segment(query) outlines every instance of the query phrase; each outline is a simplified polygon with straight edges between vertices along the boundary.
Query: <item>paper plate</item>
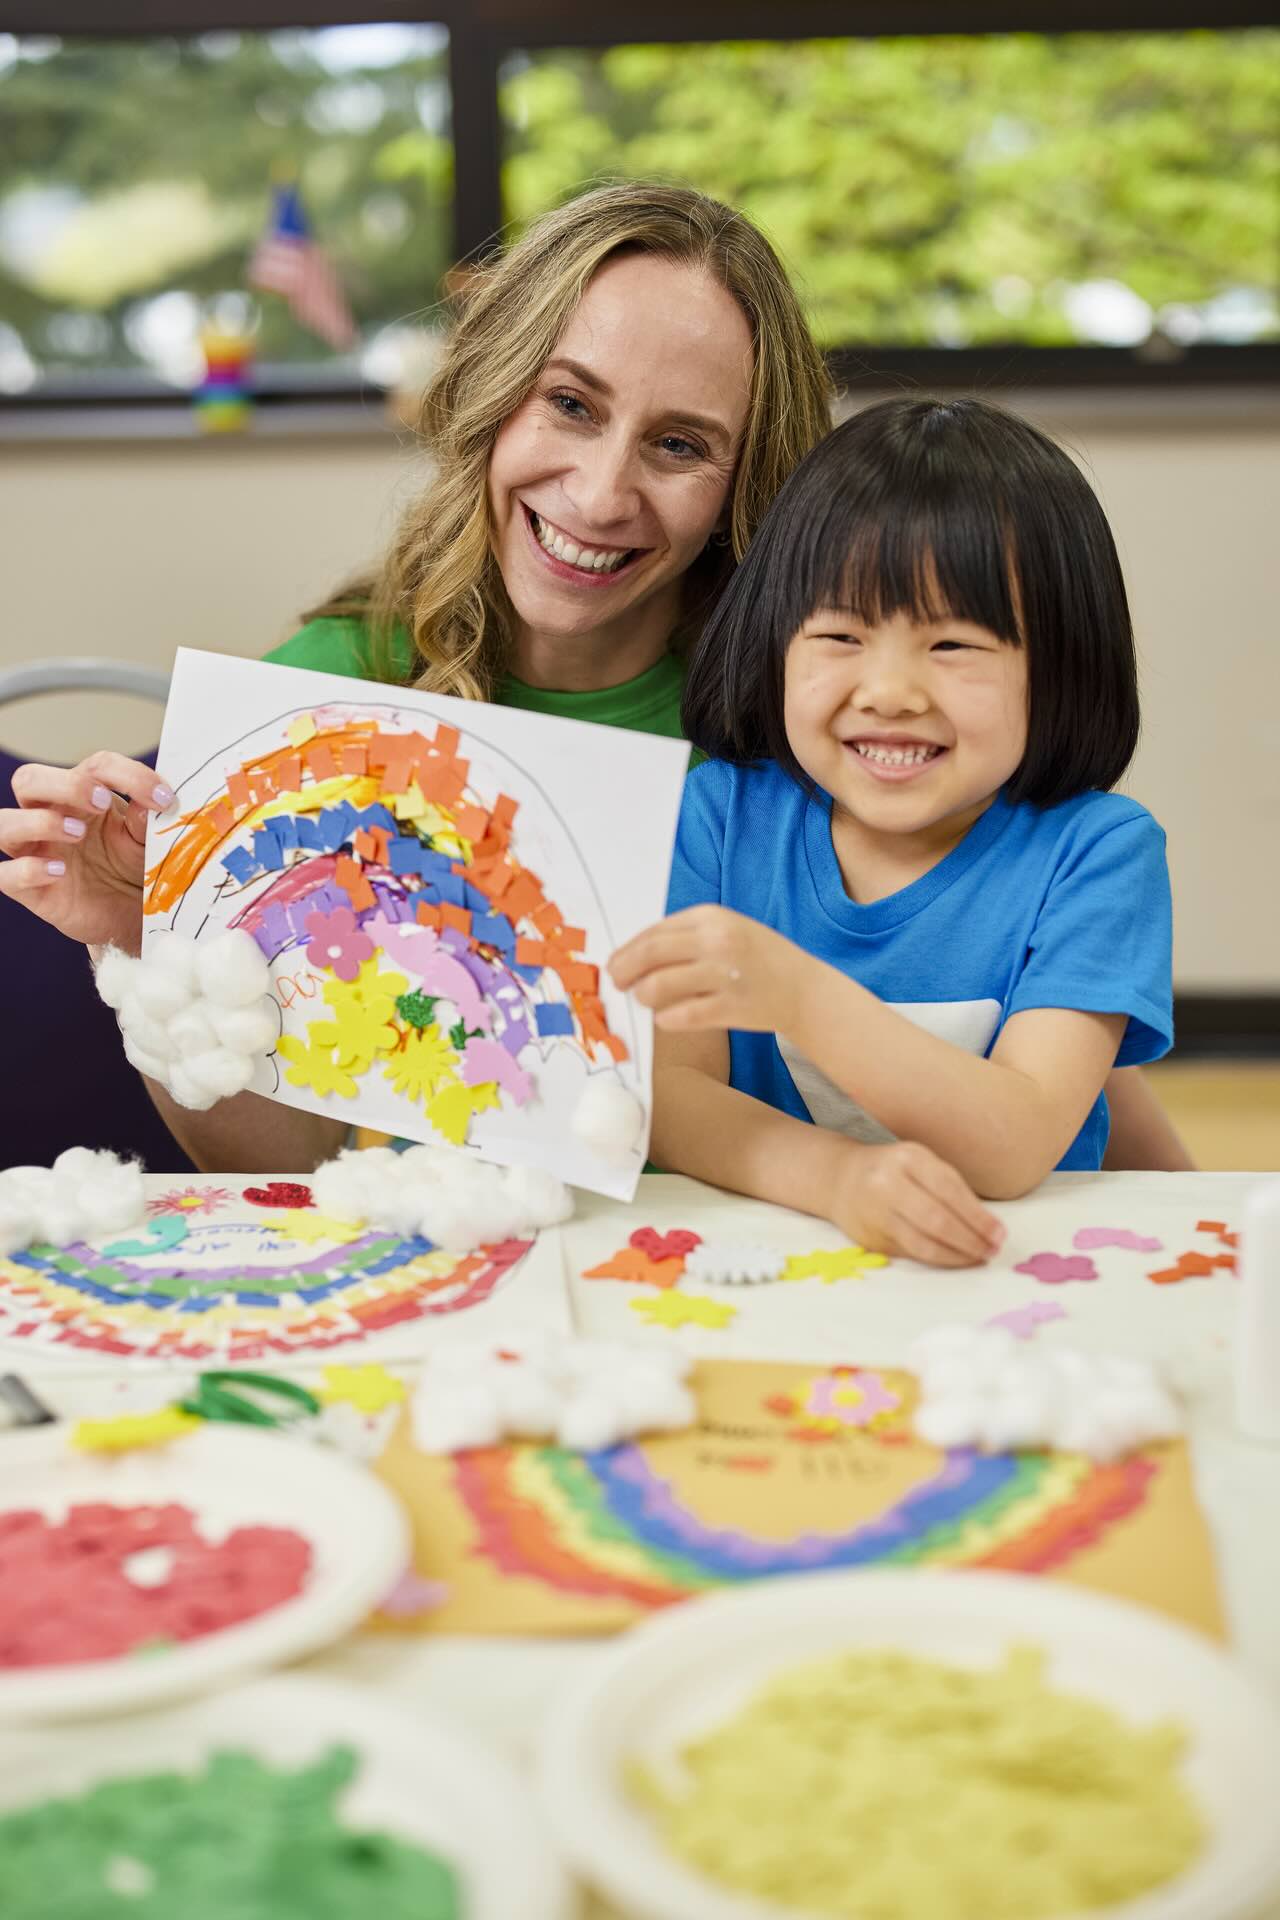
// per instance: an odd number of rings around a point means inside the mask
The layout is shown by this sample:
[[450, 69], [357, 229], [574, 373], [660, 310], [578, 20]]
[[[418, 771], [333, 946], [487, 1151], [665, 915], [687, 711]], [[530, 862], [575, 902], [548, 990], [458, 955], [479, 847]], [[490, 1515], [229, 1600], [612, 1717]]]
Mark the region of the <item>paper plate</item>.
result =
[[25, 1730], [6, 1738], [0, 1758], [0, 1812], [83, 1791], [102, 1781], [173, 1768], [195, 1770], [217, 1749], [248, 1751], [270, 1765], [299, 1766], [315, 1760], [335, 1743], [356, 1748], [359, 1773], [339, 1801], [343, 1824], [383, 1830], [424, 1847], [451, 1863], [462, 1884], [464, 1920], [570, 1920], [573, 1908], [569, 1884], [530, 1791], [505, 1761], [445, 1722], [407, 1710], [357, 1686], [287, 1674], [226, 1690], [172, 1710], [130, 1717], [123, 1733], [119, 1723], [62, 1730]]
[[271, 1432], [207, 1425], [167, 1445], [111, 1456], [72, 1449], [66, 1427], [56, 1425], [0, 1436], [0, 1513], [33, 1508], [54, 1519], [76, 1504], [101, 1501], [121, 1506], [179, 1503], [192, 1512], [202, 1533], [215, 1540], [238, 1526], [284, 1526], [304, 1536], [311, 1550], [311, 1567], [297, 1595], [248, 1620], [166, 1648], [108, 1659], [0, 1669], [0, 1722], [45, 1721], [135, 1709], [184, 1696], [315, 1651], [342, 1636], [370, 1614], [404, 1569], [411, 1549], [407, 1521], [397, 1501], [374, 1476], [336, 1453]]
[[1190, 1731], [1184, 1778], [1205, 1816], [1211, 1836], [1197, 1863], [1165, 1887], [1119, 1906], [1091, 1910], [1092, 1920], [1254, 1920], [1280, 1889], [1280, 1823], [1276, 1816], [1276, 1783], [1280, 1776], [1280, 1718], [1249, 1673], [1206, 1639], [1141, 1608], [1060, 1584], [1000, 1573], [869, 1570], [781, 1578], [685, 1603], [638, 1627], [559, 1706], [543, 1742], [540, 1785], [563, 1851], [575, 1869], [609, 1896], [630, 1920], [778, 1920], [786, 1910], [721, 1888], [669, 1854], [643, 1810], [632, 1803], [621, 1784], [624, 1761], [637, 1756], [661, 1770], [688, 1741], [734, 1716], [771, 1676], [844, 1650], [886, 1648], [971, 1667], [995, 1666], [1012, 1644], [1038, 1644], [1047, 1654], [1046, 1679], [1053, 1687], [1098, 1700], [1137, 1726], [1173, 1716]]

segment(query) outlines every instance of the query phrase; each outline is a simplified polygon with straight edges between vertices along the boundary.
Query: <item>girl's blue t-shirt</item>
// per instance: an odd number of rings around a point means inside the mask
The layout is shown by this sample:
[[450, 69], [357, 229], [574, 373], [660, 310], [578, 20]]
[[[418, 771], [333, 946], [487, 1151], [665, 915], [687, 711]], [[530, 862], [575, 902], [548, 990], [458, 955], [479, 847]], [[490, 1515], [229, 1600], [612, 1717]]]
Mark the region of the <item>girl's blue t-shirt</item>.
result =
[[[1011, 1015], [1030, 1008], [1053, 1007], [1129, 1016], [1116, 1064], [1142, 1064], [1162, 1056], [1172, 1044], [1172, 915], [1163, 830], [1146, 810], [1128, 797], [1093, 791], [1048, 809], [997, 797], [950, 854], [916, 881], [889, 897], [862, 906], [848, 898], [832, 842], [830, 796], [807, 792], [773, 761], [746, 768], [710, 760], [690, 773], [681, 808], [667, 910], [710, 902], [747, 914], [842, 971], [914, 1021], [984, 1057]], [[804, 1056], [770, 1033], [731, 1032], [731, 1085], [783, 1111], [871, 1139], [889, 1138]], [[1110, 1126], [1101, 1094], [1059, 1167], [1090, 1170], [1100, 1168]]]

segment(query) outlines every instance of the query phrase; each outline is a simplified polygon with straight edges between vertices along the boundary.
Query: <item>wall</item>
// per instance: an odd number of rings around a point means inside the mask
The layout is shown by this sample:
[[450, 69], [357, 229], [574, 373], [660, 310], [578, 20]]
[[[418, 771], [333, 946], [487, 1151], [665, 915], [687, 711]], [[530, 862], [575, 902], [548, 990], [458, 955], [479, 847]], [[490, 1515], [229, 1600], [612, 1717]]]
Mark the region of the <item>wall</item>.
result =
[[[1035, 399], [1025, 411], [1065, 439], [1092, 475], [1115, 529], [1132, 597], [1143, 665], [1145, 733], [1129, 789], [1156, 813], [1168, 830], [1177, 919], [1177, 982], [1182, 990], [1275, 992], [1280, 986], [1280, 905], [1275, 844], [1280, 820], [1280, 678], [1276, 610], [1280, 600], [1280, 407], [1271, 395]], [[410, 445], [372, 424], [361, 433], [296, 439], [264, 431], [243, 442], [169, 441], [0, 443], [0, 666], [66, 654], [90, 654], [166, 666], [178, 644], [257, 656], [289, 631], [298, 611], [379, 550], [422, 473]], [[155, 740], [158, 715], [145, 703], [106, 696], [56, 696], [14, 705], [0, 717], [0, 740], [22, 756], [70, 760], [100, 744], [131, 751]]]

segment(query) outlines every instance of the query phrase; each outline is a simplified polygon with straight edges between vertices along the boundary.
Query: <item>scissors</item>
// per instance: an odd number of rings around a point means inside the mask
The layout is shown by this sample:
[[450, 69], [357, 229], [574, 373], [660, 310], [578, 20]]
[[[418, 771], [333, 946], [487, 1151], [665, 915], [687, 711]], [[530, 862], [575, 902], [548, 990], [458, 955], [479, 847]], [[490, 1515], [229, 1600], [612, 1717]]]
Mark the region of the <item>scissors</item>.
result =
[[[229, 1370], [215, 1370], [200, 1373], [194, 1393], [178, 1403], [182, 1411], [208, 1421], [248, 1424], [275, 1428], [286, 1427], [305, 1417], [319, 1415], [322, 1409], [318, 1398], [296, 1382], [267, 1374]], [[283, 1403], [276, 1412], [236, 1389], [246, 1389]]]

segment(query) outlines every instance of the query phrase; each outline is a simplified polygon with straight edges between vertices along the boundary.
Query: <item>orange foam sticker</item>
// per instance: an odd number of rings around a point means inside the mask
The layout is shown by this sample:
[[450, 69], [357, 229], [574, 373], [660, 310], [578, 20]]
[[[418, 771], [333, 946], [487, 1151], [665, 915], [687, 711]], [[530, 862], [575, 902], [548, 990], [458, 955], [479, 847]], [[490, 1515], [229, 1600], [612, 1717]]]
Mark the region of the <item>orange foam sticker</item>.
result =
[[648, 1254], [637, 1248], [626, 1246], [597, 1266], [582, 1273], [585, 1279], [616, 1279], [653, 1285], [665, 1290], [674, 1286], [683, 1274], [685, 1263], [684, 1257], [673, 1257], [655, 1261]]
[[341, 772], [346, 775], [364, 775], [367, 771], [367, 747], [358, 743], [344, 745], [341, 750], [340, 761]]
[[470, 937], [472, 925], [472, 915], [470, 910], [448, 902], [442, 902], [439, 909], [441, 925], [445, 928], [450, 928]]
[[1201, 1220], [1196, 1223], [1196, 1231], [1213, 1233], [1221, 1235], [1227, 1231], [1226, 1223], [1214, 1220]]
[[547, 950], [544, 942], [524, 937], [518, 937], [515, 944], [515, 960], [518, 965], [541, 968], [547, 964]]
[[337, 887], [346, 893], [356, 911], [375, 906], [376, 900], [373, 890], [359, 865], [349, 855], [338, 855], [334, 876]]

